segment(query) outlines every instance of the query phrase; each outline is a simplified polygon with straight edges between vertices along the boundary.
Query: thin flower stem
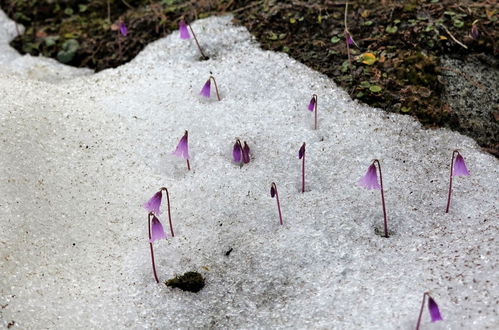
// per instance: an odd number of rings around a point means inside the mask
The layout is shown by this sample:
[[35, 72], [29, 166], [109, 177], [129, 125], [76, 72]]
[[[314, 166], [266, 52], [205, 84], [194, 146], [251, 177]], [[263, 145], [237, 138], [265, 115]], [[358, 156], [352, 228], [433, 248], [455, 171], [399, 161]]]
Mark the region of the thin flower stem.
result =
[[352, 65], [350, 52], [349, 45], [349, 39], [350, 33], [348, 29], [347, 21], [348, 7], [348, 0], [345, 4], [344, 21], [344, 33], [347, 50], [349, 65], [350, 73], [352, 70]]
[[276, 196], [277, 205], [279, 216], [280, 221], [280, 225], [283, 225], [282, 215], [280, 205], [278, 193], [276, 184], [273, 181], [271, 185], [274, 187]]
[[215, 79], [213, 76], [210, 76], [209, 79], [211, 79], [214, 83], [217, 96], [218, 101], [222, 101], [221, 100], [219, 93], [218, 87]]
[[388, 238], [389, 237], [388, 233], [387, 220], [387, 214], [385, 205], [384, 194], [383, 184], [381, 168], [380, 163], [376, 158], [373, 162], [373, 163], [377, 163], [380, 177], [381, 195], [383, 211], [384, 219], [384, 237]]
[[191, 170], [190, 165], [190, 163], [188, 159], [186, 159], [187, 167], [189, 171]]
[[[151, 241], [150, 244], [150, 248], [152, 264], [153, 271], [156, 282], [159, 283], [159, 282], [156, 271], [155, 263], [153, 245]], [[148, 224], [149, 236], [149, 240], [151, 240], [151, 218], [154, 214], [151, 211], [148, 215]]]
[[[306, 152], [304, 151], [302, 159], [302, 193], [304, 193], [305, 189], [305, 156]], [[304, 144], [305, 146], [305, 143]]]
[[416, 330], [419, 330], [422, 317], [422, 315], [424, 307], [426, 297], [428, 294], [428, 292], [426, 292], [423, 294], [423, 298], [422, 301], [419, 315], [416, 327]]
[[171, 215], [170, 206], [169, 193], [167, 188], [165, 187], [163, 187], [160, 189], [166, 192], [167, 202], [167, 208], [169, 221], [170, 229], [172, 237], [174, 237], [174, 233], [172, 225]]
[[317, 130], [317, 120], [318, 114], [317, 116], [318, 104], [318, 96], [315, 94], [314, 93], [312, 97], [316, 98], [315, 99], [315, 106], [314, 104], [315, 109], [313, 110], [315, 110], [314, 129]]
[[448, 197], [446, 211], [444, 212], [448, 213], [449, 211], [451, 199], [452, 186], [453, 176], [453, 168], [454, 160], [456, 153], [458, 154], [460, 153], [456, 150], [454, 150], [452, 154], [452, 157], [450, 167], [450, 177], [449, 184]]
[[189, 26], [189, 28], [192, 34], [196, 44], [202, 56], [206, 61], [208, 58], [204, 53], [202, 49], [192, 28], [190, 24], [189, 23], [185, 23]]

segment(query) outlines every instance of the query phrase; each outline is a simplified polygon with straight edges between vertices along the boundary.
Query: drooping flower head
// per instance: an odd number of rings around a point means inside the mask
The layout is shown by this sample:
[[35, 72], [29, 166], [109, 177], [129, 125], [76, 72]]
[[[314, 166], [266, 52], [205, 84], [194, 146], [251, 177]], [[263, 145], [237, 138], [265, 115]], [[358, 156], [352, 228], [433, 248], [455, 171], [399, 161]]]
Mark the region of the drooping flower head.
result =
[[120, 34], [123, 36], [127, 36], [128, 32], [128, 30], [126, 24], [124, 22], [120, 22], [119, 27]]
[[469, 172], [464, 161], [464, 159], [459, 152], [458, 152], [454, 162], [454, 165], [452, 175], [455, 176], [467, 176], [471, 174]]
[[234, 163], [240, 164], [242, 160], [242, 147], [239, 139], [237, 139], [233, 147], [233, 152], [232, 154]]
[[376, 167], [374, 163], [369, 166], [369, 167], [365, 175], [359, 180], [358, 185], [365, 188], [370, 189], [375, 189], [380, 190], [381, 188], [379, 184], [378, 185], [377, 172]]
[[246, 164], [250, 162], [250, 149], [245, 140], [244, 143], [244, 147], [242, 149], [242, 158], [244, 163]]
[[275, 185], [273, 184], [271, 185], [270, 194], [272, 198], [275, 197], [276, 193]]
[[315, 96], [313, 96], [310, 101], [308, 106], [308, 110], [312, 112], [313, 112], [315, 107], [316, 101]]
[[143, 206], [144, 208], [150, 212], [152, 212], [157, 215], [161, 214], [160, 213], [160, 208], [162, 197], [162, 191], [160, 190], [151, 197], [148, 202], [146, 202]]
[[180, 140], [177, 146], [175, 151], [172, 154], [178, 157], [182, 157], [187, 160], [189, 159], [188, 146], [188, 131], [186, 130], [183, 136]]
[[477, 21], [478, 20], [475, 20], [472, 25], [470, 35], [471, 33], [471, 37], [476, 40], [476, 38], [477, 40], [480, 34], [478, 30], [477, 23], [476, 25]]
[[211, 92], [211, 78], [209, 78], [204, 85], [200, 92], [200, 95], [207, 98], [210, 98]]
[[161, 223], [156, 216], [152, 216], [151, 233], [151, 237], [149, 241], [151, 243], [152, 243], [157, 240], [162, 239], [166, 239], [166, 235], [163, 229], [163, 227]]
[[190, 39], [191, 37], [186, 24], [184, 20], [180, 20], [182, 21], [179, 21], [179, 26], [180, 38], [185, 40], [186, 39]]
[[304, 157], [305, 153], [305, 143], [303, 143], [303, 144], [299, 150], [298, 157], [300, 159], [302, 159]]
[[440, 313], [438, 306], [432, 297], [428, 295], [428, 307], [431, 319], [431, 322], [435, 322], [438, 321], [443, 320]]

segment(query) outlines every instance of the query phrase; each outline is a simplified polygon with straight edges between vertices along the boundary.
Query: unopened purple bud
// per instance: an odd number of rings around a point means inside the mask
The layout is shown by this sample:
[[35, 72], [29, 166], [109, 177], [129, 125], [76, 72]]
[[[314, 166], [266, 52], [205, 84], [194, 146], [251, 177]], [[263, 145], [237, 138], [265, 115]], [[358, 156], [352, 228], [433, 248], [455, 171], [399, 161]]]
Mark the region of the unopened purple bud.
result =
[[161, 214], [160, 213], [160, 208], [162, 197], [162, 192], [160, 189], [160, 191], [154, 194], [149, 200], [149, 201], [144, 204], [143, 207], [150, 212], [152, 212], [157, 215]]
[[151, 237], [149, 241], [151, 243], [152, 243], [157, 240], [162, 239], [166, 239], [166, 235], [163, 229], [163, 227], [161, 223], [156, 216], [153, 216], [152, 220], [151, 231]]
[[242, 153], [243, 153], [240, 141], [238, 140], [237, 139], [233, 147], [233, 161], [238, 164], [241, 163], [242, 159]]
[[270, 190], [270, 194], [272, 198], [275, 197], [276, 193], [276, 191], [274, 187], [274, 185], [272, 185]]
[[313, 96], [310, 101], [308, 106], [308, 110], [313, 112], [315, 107], [316, 102], [315, 97], [316, 96]]
[[201, 91], [200, 90], [200, 95], [204, 97], [210, 98], [211, 92], [211, 79], [209, 78], [204, 85]]
[[190, 35], [189, 31], [188, 31], [186, 23], [182, 20], [179, 22], [179, 26], [180, 38], [185, 40], [186, 39], [190, 39], [191, 36]]
[[305, 143], [303, 143], [303, 144], [299, 150], [298, 158], [301, 159], [304, 157], [305, 153]]
[[478, 28], [476, 24], [473, 24], [471, 30], [471, 34], [472, 38], [476, 40], [477, 38], [478, 40], [479, 34]]
[[127, 36], [128, 32], [128, 30], [126, 24], [124, 22], [120, 22], [119, 27], [120, 34], [123, 36]]
[[250, 149], [245, 140], [244, 142], [244, 146], [242, 150], [242, 158], [244, 163], [246, 164], [250, 162]]
[[379, 184], [378, 184], [376, 167], [374, 163], [369, 166], [369, 167], [365, 175], [359, 180], [358, 185], [365, 188], [370, 189], [375, 189], [380, 190], [381, 188]]
[[471, 174], [469, 172], [464, 161], [464, 158], [458, 153], [455, 159], [453, 171], [452, 175], [455, 176], [467, 176]]
[[441, 316], [438, 306], [432, 297], [428, 296], [428, 307], [431, 319], [431, 322], [434, 322], [439, 321], [444, 319]]
[[189, 132], [185, 131], [184, 135], [180, 140], [177, 146], [175, 151], [172, 154], [178, 157], [182, 157], [187, 160], [189, 159], [188, 146], [188, 133]]

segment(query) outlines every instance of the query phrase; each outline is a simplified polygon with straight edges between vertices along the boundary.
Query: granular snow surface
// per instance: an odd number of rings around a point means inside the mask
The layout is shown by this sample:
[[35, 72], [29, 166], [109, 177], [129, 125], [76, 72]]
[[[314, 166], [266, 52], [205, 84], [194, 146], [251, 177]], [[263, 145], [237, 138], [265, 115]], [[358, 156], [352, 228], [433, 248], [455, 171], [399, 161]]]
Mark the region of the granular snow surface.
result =
[[[329, 79], [282, 54], [261, 50], [244, 28], [233, 26], [230, 17], [214, 17], [194, 22], [193, 27], [211, 59], [201, 62], [192, 40], [181, 40], [177, 32], [146, 47], [131, 63], [95, 74], [78, 76], [55, 83], [33, 79], [27, 71], [13, 71], [9, 61], [0, 62], [0, 258], [0, 319], [3, 326], [10, 324], [24, 329], [261, 328], [414, 329], [423, 293], [430, 290], [445, 320], [432, 324], [425, 308], [421, 329], [498, 329], [499, 288], [498, 255], [498, 160], [480, 150], [474, 140], [445, 129], [427, 130], [411, 117], [387, 113], [354, 102]], [[175, 237], [154, 243], [160, 282], [188, 271], [198, 271], [206, 278], [206, 286], [199, 293], [189, 293], [154, 282], [147, 238], [147, 212], [141, 205], [164, 185], [170, 192]], [[383, 238], [374, 232], [382, 228], [383, 218], [379, 191], [363, 189], [356, 184], [375, 157], [381, 162], [391, 238]], [[461, 150], [472, 176], [455, 178], [450, 212], [445, 214], [450, 159], [453, 149]], [[252, 160], [241, 168], [231, 162], [231, 149], [236, 138], [249, 142]], [[184, 161], [171, 155], [184, 131], [188, 129], [192, 171], [187, 171]], [[211, 73], [218, 80], [222, 101], [203, 99], [197, 94]], [[297, 157], [301, 143], [306, 142], [306, 193], [300, 193], [301, 162]], [[313, 130], [313, 116], [306, 109], [312, 93], [318, 94], [319, 130]], [[269, 195], [271, 181], [277, 182], [284, 224], [280, 227], [275, 201]], [[167, 214], [159, 216], [167, 231]]]

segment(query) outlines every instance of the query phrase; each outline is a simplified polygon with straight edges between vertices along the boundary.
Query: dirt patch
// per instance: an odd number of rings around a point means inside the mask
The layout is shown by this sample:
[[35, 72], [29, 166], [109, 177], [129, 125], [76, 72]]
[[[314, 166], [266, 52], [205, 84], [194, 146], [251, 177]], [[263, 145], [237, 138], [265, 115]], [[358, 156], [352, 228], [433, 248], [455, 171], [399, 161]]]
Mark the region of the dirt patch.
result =
[[[499, 156], [499, 123], [496, 119], [498, 111], [482, 93], [459, 93], [459, 79], [471, 85], [489, 86], [493, 101], [497, 99], [494, 87], [498, 85], [497, 74], [486, 76], [475, 71], [477, 53], [487, 59], [480, 62], [481, 68], [497, 73], [498, 53], [496, 42], [499, 36], [497, 21], [498, 7], [495, 0], [477, 1], [461, 1], [439, 0], [413, 1], [365, 0], [350, 1], [347, 12], [345, 2], [337, 1], [262, 0], [258, 1], [244, 0], [190, 1], [168, 0], [155, 1], [147, 0], [106, 0], [54, 1], [31, 0], [26, 1], [0, 0], [0, 5], [9, 16], [26, 26], [26, 32], [13, 41], [12, 45], [22, 53], [52, 57], [64, 63], [80, 67], [90, 67], [97, 71], [118, 66], [132, 59], [149, 43], [168, 34], [177, 28], [178, 20], [183, 17], [188, 20], [232, 12], [236, 23], [246, 26], [265, 49], [284, 52], [310, 67], [329, 76], [353, 98], [388, 111], [416, 116], [427, 127], [449, 127], [472, 137], [489, 152]], [[126, 24], [129, 33], [125, 36], [120, 34], [118, 25], [122, 22]], [[346, 44], [345, 22], [353, 42]], [[462, 67], [449, 65], [448, 59], [461, 61]], [[478, 114], [470, 117], [467, 110]], [[456, 97], [462, 101], [454, 102]], [[474, 108], [467, 109], [466, 104]]]

